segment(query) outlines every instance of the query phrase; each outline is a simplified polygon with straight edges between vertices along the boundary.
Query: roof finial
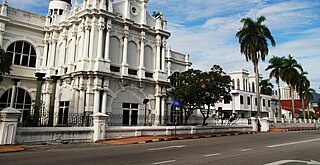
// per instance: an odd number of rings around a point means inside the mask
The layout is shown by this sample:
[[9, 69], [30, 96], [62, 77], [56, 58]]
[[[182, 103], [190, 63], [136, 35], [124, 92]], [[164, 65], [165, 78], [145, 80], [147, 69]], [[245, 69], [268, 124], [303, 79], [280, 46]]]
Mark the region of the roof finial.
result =
[[3, 5], [7, 5], [8, 4], [8, 0], [4, 0], [3, 3]]

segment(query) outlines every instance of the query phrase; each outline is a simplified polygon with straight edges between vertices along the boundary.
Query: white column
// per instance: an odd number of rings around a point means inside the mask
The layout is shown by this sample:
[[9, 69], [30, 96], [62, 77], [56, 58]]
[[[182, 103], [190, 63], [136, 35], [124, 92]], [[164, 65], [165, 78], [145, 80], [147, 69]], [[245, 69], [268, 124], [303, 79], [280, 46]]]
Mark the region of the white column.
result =
[[81, 35], [80, 33], [81, 37], [79, 42], [78, 53], [78, 58], [77, 60], [79, 61], [83, 58], [84, 54], [83, 50], [85, 49], [83, 48], [84, 46], [85, 29], [85, 26], [83, 22], [81, 28], [80, 26], [81, 31]]
[[122, 60], [123, 58], [122, 63], [122, 75], [128, 75], [128, 68], [127, 59], [128, 45], [128, 41], [129, 27], [127, 26], [125, 26], [123, 45], [123, 56]]
[[100, 17], [100, 23], [98, 29], [98, 41], [97, 52], [98, 50], [96, 60], [103, 60], [103, 33], [105, 28], [104, 21], [102, 17]]
[[141, 17], [141, 24], [148, 24], [146, 23], [147, 17], [146, 18], [147, 13], [147, 7], [146, 6], [147, 0], [143, 0], [142, 3], [141, 7], [142, 5]]
[[49, 64], [50, 68], [54, 68], [55, 61], [55, 57], [57, 42], [57, 40], [53, 39], [52, 42], [52, 47], [50, 55], [50, 62], [49, 60], [50, 66]]
[[89, 51], [89, 60], [91, 61], [93, 60], [93, 56], [95, 53], [94, 54], [95, 50], [95, 44], [94, 40], [95, 41], [96, 25], [96, 17], [93, 17], [91, 23], [92, 28], [91, 26], [90, 38]]
[[161, 69], [164, 73], [165, 69], [165, 51], [166, 43], [165, 39], [163, 39], [162, 44], [162, 52], [161, 57], [162, 65]]
[[83, 49], [83, 58], [86, 59], [89, 57], [89, 45], [90, 33], [91, 27], [89, 23], [87, 21], [87, 24], [85, 30], [85, 35]]
[[143, 31], [141, 34], [141, 38], [140, 43], [141, 41], [140, 50], [140, 57], [139, 68], [138, 66], [139, 70], [139, 78], [145, 78], [145, 70], [144, 63], [145, 45], [145, 34]]
[[84, 112], [85, 106], [84, 108], [85, 100], [85, 91], [84, 90], [80, 88], [80, 95], [78, 103], [78, 113], [84, 113]]
[[67, 42], [66, 44], [67, 40], [67, 36], [62, 36], [62, 41], [63, 39], [61, 49], [62, 49], [59, 54], [59, 73], [60, 75], [64, 74], [65, 61], [66, 51], [65, 53], [66, 49], [66, 46]]
[[99, 112], [100, 106], [100, 90], [96, 89], [94, 91], [94, 106], [93, 104], [94, 108], [93, 111], [94, 114]]
[[42, 60], [43, 58], [42, 63], [42, 68], [44, 69], [46, 67], [48, 52], [48, 42], [49, 44], [48, 40], [45, 39], [44, 42], [44, 51], [43, 56]]
[[110, 36], [111, 24], [107, 24], [105, 38], [105, 48], [104, 57], [105, 61], [110, 62], [109, 56], [110, 48]]
[[169, 49], [167, 53], [168, 63], [167, 68], [168, 72], [167, 70], [168, 76], [171, 76], [171, 50]]
[[68, 62], [68, 71], [69, 73], [73, 71], [73, 66], [75, 54], [76, 44], [76, 39], [77, 33], [78, 32], [74, 31], [72, 33], [72, 40], [69, 46], [70, 48], [70, 50], [68, 58], [69, 59]]
[[161, 50], [161, 37], [159, 35], [155, 38], [157, 38], [156, 45], [156, 71], [160, 71], [160, 66], [161, 54], [160, 54], [161, 52], [160, 48]]
[[76, 113], [79, 113], [78, 104], [79, 106], [79, 90], [75, 89], [75, 95], [74, 99], [75, 97], [74, 102], [74, 111], [72, 112]]
[[106, 89], [104, 92], [103, 90], [102, 101], [102, 105], [101, 109], [102, 109], [101, 113], [106, 114], [107, 110], [107, 95], [108, 91]]

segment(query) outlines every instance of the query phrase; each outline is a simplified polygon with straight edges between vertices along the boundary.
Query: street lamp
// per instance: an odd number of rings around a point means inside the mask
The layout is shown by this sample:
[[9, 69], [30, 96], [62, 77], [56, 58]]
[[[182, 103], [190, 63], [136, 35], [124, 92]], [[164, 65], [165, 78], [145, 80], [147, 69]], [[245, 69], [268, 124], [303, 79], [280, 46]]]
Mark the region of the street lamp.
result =
[[144, 123], [145, 127], [147, 125], [146, 121], [147, 111], [147, 104], [149, 101], [149, 99], [144, 99], [143, 102], [144, 105], [145, 103], [145, 110]]

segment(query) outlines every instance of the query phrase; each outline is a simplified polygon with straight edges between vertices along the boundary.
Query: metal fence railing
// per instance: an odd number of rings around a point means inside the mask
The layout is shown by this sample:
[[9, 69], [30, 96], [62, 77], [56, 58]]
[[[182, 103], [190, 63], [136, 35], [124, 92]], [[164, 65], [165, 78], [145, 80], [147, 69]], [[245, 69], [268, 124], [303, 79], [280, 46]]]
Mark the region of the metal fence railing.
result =
[[40, 112], [38, 117], [35, 116], [34, 113], [26, 114], [22, 117], [19, 120], [18, 126], [23, 127], [88, 127], [93, 126], [93, 120], [91, 116], [87, 114], [81, 113], [54, 113], [53, 116], [53, 123], [51, 126], [49, 123], [49, 113], [47, 112]]

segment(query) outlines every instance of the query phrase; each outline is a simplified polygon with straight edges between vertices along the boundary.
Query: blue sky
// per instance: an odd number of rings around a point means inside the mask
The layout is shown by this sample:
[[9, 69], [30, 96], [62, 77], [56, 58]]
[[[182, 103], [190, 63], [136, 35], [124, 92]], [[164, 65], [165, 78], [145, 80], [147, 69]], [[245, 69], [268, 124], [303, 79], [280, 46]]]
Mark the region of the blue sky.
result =
[[[220, 64], [227, 72], [231, 69], [248, 69], [252, 74], [252, 64], [245, 61], [244, 56], [240, 55], [238, 41], [235, 37], [236, 32], [241, 28], [240, 18], [249, 17], [255, 18], [263, 15], [268, 19], [264, 22], [269, 28], [273, 35], [277, 43], [276, 47], [269, 47], [270, 51], [266, 61], [260, 63], [260, 72], [266, 79], [269, 73], [264, 71], [268, 64], [267, 62], [273, 55], [278, 56], [287, 56], [290, 54], [299, 62], [308, 73], [308, 77], [311, 82], [311, 87], [319, 91], [320, 81], [320, 0], [222, 0], [150, 0], [147, 6], [149, 13], [160, 10], [164, 15], [168, 22], [168, 30], [172, 33], [168, 43], [173, 50], [189, 54], [193, 67], [205, 71], [209, 69], [214, 64]], [[46, 14], [48, 4], [46, 0], [8, 0], [10, 6], [28, 11], [41, 14]], [[83, 1], [79, 0], [80, 4]]]

